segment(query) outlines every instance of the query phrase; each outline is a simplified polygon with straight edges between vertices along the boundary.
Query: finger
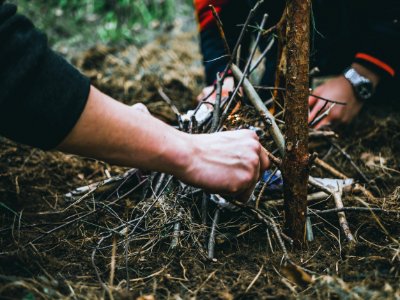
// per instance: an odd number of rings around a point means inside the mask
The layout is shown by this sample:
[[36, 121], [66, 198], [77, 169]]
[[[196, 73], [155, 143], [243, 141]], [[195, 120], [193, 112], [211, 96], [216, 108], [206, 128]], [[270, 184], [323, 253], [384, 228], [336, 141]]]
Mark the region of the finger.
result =
[[248, 201], [253, 193], [254, 190], [258, 181], [258, 176], [255, 176], [254, 180], [253, 181], [248, 188], [247, 188], [241, 193], [237, 196], [238, 200], [244, 203]]
[[321, 101], [318, 101], [313, 107], [310, 112], [309, 115], [308, 122], [312, 122], [317, 116], [317, 115], [320, 111], [323, 106], [324, 106], [325, 102]]
[[309, 96], [308, 100], [308, 104], [310, 108], [311, 107], [315, 105], [318, 99], [317, 98], [313, 96]]
[[228, 97], [229, 95], [229, 93], [231, 90], [227, 88], [223, 88], [221, 93], [221, 97], [224, 98]]
[[271, 164], [270, 159], [269, 159], [267, 150], [263, 147], [262, 147], [260, 155], [260, 173], [263, 174], [266, 169], [269, 169]]
[[199, 102], [203, 100], [202, 99], [204, 98], [204, 91], [203, 91], [197, 96], [196, 100]]
[[314, 126], [315, 129], [318, 129], [324, 126], [327, 126], [331, 124], [331, 120], [328, 118], [329, 114], [327, 117], [323, 119]]
[[253, 177], [252, 179], [247, 185], [242, 192], [237, 195], [237, 198], [242, 202], [247, 202], [250, 198], [252, 194], [253, 193], [258, 181], [259, 181], [260, 175], [261, 165], [260, 162], [254, 170]]
[[215, 100], [215, 95], [214, 86], [212, 85], [210, 86], [205, 87], [197, 98], [197, 101], [201, 102], [202, 101], [206, 98], [208, 97], [207, 101], [209, 101], [211, 102], [214, 97]]
[[150, 113], [146, 106], [142, 103], [137, 103], [131, 106], [131, 108], [135, 110], [140, 111], [144, 113], [150, 114]]

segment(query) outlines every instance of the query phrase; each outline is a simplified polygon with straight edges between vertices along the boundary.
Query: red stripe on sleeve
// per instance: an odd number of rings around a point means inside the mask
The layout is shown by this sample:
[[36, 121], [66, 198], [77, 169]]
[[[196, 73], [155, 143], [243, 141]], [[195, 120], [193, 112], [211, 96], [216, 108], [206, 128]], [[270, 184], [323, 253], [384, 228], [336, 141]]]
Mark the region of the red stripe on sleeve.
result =
[[395, 74], [395, 70], [390, 66], [384, 62], [368, 54], [364, 53], [357, 53], [355, 57], [358, 59], [362, 59], [369, 62], [374, 64], [380, 68], [384, 70], [392, 76], [396, 75]]
[[229, 0], [194, 0], [194, 3], [199, 23], [200, 27], [200, 29], [204, 29], [215, 21], [210, 8], [209, 5], [213, 5], [219, 15], [222, 9], [222, 6], [229, 2]]

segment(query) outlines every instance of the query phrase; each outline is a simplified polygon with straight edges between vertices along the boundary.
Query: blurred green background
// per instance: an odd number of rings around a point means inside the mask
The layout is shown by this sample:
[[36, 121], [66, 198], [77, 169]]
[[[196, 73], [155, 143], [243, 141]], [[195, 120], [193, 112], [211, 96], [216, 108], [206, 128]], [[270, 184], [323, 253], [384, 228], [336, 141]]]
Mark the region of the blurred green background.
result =
[[155, 34], [159, 34], [166, 30], [172, 29], [176, 24], [177, 20], [184, 18], [193, 18], [192, 0], [6, 0], [19, 6], [19, 12], [29, 17], [35, 24], [39, 28], [47, 33], [51, 45], [59, 49], [64, 47], [83, 48], [98, 43], [111, 44], [116, 45], [129, 43], [142, 44], [153, 38]]

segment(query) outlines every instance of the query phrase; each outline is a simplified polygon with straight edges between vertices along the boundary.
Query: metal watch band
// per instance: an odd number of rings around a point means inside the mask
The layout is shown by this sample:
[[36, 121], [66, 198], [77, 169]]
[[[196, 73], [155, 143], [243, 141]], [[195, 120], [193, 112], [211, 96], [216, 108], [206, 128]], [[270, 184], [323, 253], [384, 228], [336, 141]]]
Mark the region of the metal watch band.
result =
[[355, 69], [350, 67], [351, 68], [346, 69], [343, 74], [346, 79], [350, 82], [358, 99], [362, 101], [364, 101], [368, 100], [373, 97], [374, 91], [374, 90], [372, 82], [367, 78], [359, 74]]

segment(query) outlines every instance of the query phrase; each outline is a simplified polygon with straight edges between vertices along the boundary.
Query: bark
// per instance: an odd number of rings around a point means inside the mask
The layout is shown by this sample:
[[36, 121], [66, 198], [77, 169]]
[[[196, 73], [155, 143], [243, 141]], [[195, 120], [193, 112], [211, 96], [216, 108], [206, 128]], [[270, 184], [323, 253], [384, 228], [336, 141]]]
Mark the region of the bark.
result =
[[285, 114], [285, 124], [286, 146], [283, 162], [285, 213], [286, 228], [288, 233], [293, 239], [296, 245], [301, 247], [305, 242], [305, 229], [307, 198], [307, 185], [309, 173], [308, 136], [308, 128], [307, 124], [308, 112], [309, 76], [309, 50], [310, 28], [310, 7], [311, 5], [309, 0], [289, 0], [287, 3], [286, 13], [287, 29], [286, 33], [287, 45], [287, 60]]

